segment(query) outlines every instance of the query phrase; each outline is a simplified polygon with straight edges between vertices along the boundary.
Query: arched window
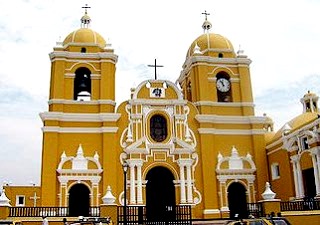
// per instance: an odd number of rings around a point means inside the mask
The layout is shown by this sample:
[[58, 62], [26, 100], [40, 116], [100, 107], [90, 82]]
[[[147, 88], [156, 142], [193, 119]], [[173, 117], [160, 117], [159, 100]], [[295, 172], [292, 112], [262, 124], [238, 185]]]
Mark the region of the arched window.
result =
[[219, 53], [218, 56], [219, 58], [223, 58], [223, 53]]
[[83, 101], [90, 101], [91, 99], [91, 71], [88, 69], [84, 67], [77, 69], [75, 73], [74, 86], [74, 100]]
[[161, 115], [157, 114], [157, 115], [152, 116], [150, 120], [150, 135], [153, 140], [157, 142], [161, 142], [165, 140], [167, 137], [167, 121], [165, 117]]
[[218, 102], [232, 102], [232, 85], [230, 80], [230, 76], [225, 72], [219, 72], [216, 76], [216, 86]]
[[81, 53], [86, 53], [86, 48], [84, 47], [81, 48]]

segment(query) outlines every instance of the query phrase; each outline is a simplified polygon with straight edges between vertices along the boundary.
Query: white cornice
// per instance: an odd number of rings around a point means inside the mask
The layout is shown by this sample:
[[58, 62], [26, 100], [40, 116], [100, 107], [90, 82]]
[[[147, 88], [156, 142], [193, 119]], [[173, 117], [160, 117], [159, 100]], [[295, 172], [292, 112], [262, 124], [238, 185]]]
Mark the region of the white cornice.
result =
[[[101, 169], [91, 169], [81, 170], [65, 169], [57, 169], [56, 171], [60, 174], [76, 175], [81, 176], [90, 175], [91, 178], [92, 174], [99, 174], [103, 172], [103, 170]], [[92, 176], [95, 177], [96, 179], [96, 176]], [[64, 177], [66, 177], [65, 175]]]
[[199, 114], [195, 116], [196, 120], [200, 123], [204, 123], [221, 124], [261, 124], [265, 123], [267, 119], [266, 117], [248, 116], [229, 116], [211, 115], [207, 114], [199, 115]]
[[201, 134], [206, 134], [223, 135], [263, 135], [267, 132], [265, 130], [261, 129], [247, 129], [249, 130], [241, 129], [224, 129], [206, 128], [199, 128], [198, 131]]
[[118, 56], [113, 53], [107, 52], [89, 53], [74, 52], [60, 51], [53, 51], [55, 52], [51, 52], [49, 55], [51, 61], [57, 60], [60, 58], [64, 59], [62, 60], [69, 59], [76, 59], [74, 58], [81, 59], [95, 59], [102, 60], [111, 59], [110, 63], [111, 62], [113, 63], [117, 63], [118, 57]]
[[133, 105], [137, 104], [152, 105], [183, 105], [187, 104], [187, 100], [183, 100], [169, 99], [164, 100], [156, 99], [131, 99], [130, 101], [129, 99], [129, 104]]
[[220, 210], [218, 209], [204, 209], [203, 212], [204, 215], [213, 214], [220, 214]]
[[[90, 79], [101, 79], [101, 74], [90, 74]], [[65, 76], [67, 78], [73, 78], [71, 79], [75, 78], [75, 73], [65, 73], [64, 77]]]
[[[240, 79], [238, 78], [230, 78], [230, 81], [233, 83], [239, 83], [240, 81]], [[208, 77], [208, 79], [210, 82], [214, 82], [215, 83], [217, 79], [216, 77]], [[238, 74], [234, 74], [237, 76], [238, 76]]]
[[280, 147], [273, 150], [269, 152], [267, 152], [267, 155], [270, 155], [277, 152], [282, 150], [283, 149], [281, 145]]
[[184, 63], [187, 64], [191, 64], [195, 63], [202, 62], [213, 64], [215, 63], [219, 65], [224, 64], [237, 64], [249, 66], [250, 65], [252, 61], [248, 58], [237, 58], [239, 57], [231, 58], [222, 58], [207, 56], [192, 56]]
[[232, 58], [219, 58], [208, 56], [193, 56], [188, 58], [185, 62], [183, 66], [184, 69], [182, 70], [178, 79], [178, 81], [181, 81], [182, 79], [193, 67], [201, 65], [212, 66], [220, 67], [221, 66], [234, 67], [249, 67], [252, 61], [248, 58], [238, 58], [240, 57]]
[[51, 132], [58, 133], [115, 133], [118, 131], [118, 127], [106, 127], [96, 128], [78, 127], [67, 127], [49, 126], [44, 126], [42, 129], [43, 133]]
[[103, 104], [115, 106], [116, 104], [116, 102], [112, 100], [104, 99], [106, 100], [100, 100], [82, 101], [71, 100], [63, 99], [50, 99], [48, 102], [49, 105], [54, 104], [65, 104], [82, 105], [99, 105]]
[[74, 122], [117, 122], [121, 115], [122, 114], [114, 113], [72, 113], [52, 112], [42, 112], [44, 113], [40, 113], [40, 118], [41, 116], [42, 121], [53, 120], [61, 121]]
[[220, 106], [227, 107], [253, 107], [255, 106], [253, 102], [226, 102], [228, 103], [222, 102], [205, 101], [197, 101], [199, 102], [194, 102], [194, 105], [197, 106], [215, 106], [222, 107]]

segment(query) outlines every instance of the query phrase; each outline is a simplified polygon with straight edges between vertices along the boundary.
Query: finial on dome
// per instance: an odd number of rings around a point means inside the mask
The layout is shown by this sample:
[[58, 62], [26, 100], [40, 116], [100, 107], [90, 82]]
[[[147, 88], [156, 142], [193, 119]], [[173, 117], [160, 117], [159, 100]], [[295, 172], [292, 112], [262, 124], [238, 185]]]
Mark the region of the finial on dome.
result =
[[88, 28], [89, 25], [91, 21], [91, 18], [88, 16], [87, 11], [88, 8], [92, 8], [87, 5], [89, 4], [85, 4], [85, 6], [81, 8], [84, 8], [85, 10], [85, 14], [82, 16], [81, 21], [81, 27], [84, 28]]
[[207, 13], [206, 9], [204, 13], [201, 13], [205, 15], [205, 20], [202, 26], [202, 27], [204, 30], [205, 33], [207, 30], [207, 32], [211, 29], [212, 25], [207, 19], [207, 16], [211, 14], [209, 13]]

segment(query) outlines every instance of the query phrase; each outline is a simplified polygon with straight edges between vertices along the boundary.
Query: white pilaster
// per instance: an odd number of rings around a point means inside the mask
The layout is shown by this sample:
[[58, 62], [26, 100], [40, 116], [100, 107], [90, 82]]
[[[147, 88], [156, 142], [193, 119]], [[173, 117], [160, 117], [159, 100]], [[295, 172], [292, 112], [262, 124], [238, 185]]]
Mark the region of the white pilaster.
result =
[[186, 203], [186, 199], [185, 186], [185, 179], [184, 168], [185, 168], [183, 163], [179, 163], [180, 169], [180, 203]]
[[319, 173], [318, 169], [317, 162], [316, 154], [312, 153], [311, 152], [311, 156], [314, 170], [314, 174], [316, 189], [316, 195], [319, 196], [320, 194], [320, 188], [319, 177]]
[[301, 198], [305, 197], [304, 196], [304, 190], [303, 181], [302, 172], [300, 164], [300, 161], [298, 160], [296, 161], [298, 180], [299, 196]]
[[320, 149], [317, 149], [316, 154], [316, 161], [319, 178], [318, 176], [319, 179], [319, 183], [320, 181]]
[[134, 165], [131, 161], [129, 164], [130, 170], [130, 204], [136, 204], [136, 198], [135, 193], [136, 195], [135, 188], [135, 163]]
[[142, 166], [142, 162], [141, 162], [137, 164], [137, 203], [139, 204], [143, 204], [142, 193], [142, 174], [141, 170]]
[[187, 165], [186, 169], [187, 167], [187, 202], [189, 203], [193, 203], [192, 188], [192, 184], [191, 169], [191, 165]]
[[295, 197], [298, 198], [299, 196], [298, 182], [297, 173], [296, 163], [293, 157], [291, 163], [292, 163], [293, 173], [295, 188]]

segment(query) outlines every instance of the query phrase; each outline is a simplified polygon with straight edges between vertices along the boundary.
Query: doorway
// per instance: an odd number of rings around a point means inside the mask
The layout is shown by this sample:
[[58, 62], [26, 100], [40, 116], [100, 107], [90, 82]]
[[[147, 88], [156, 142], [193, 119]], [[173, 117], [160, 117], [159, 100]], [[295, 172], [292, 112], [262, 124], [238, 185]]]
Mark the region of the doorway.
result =
[[316, 187], [315, 183], [314, 170], [313, 168], [311, 168], [303, 170], [303, 178], [305, 193], [305, 198], [309, 200], [314, 198], [316, 195]]
[[146, 212], [148, 221], [162, 221], [164, 220], [171, 221], [175, 219], [175, 196], [174, 177], [170, 170], [162, 166], [158, 166], [151, 169], [147, 174], [146, 178], [147, 182], [146, 187]]
[[90, 191], [86, 185], [82, 184], [75, 184], [70, 188], [69, 193], [69, 216], [89, 216], [90, 200]]
[[247, 208], [246, 189], [241, 183], [237, 182], [234, 182], [228, 186], [228, 202], [230, 213], [230, 218], [246, 218], [248, 217]]

